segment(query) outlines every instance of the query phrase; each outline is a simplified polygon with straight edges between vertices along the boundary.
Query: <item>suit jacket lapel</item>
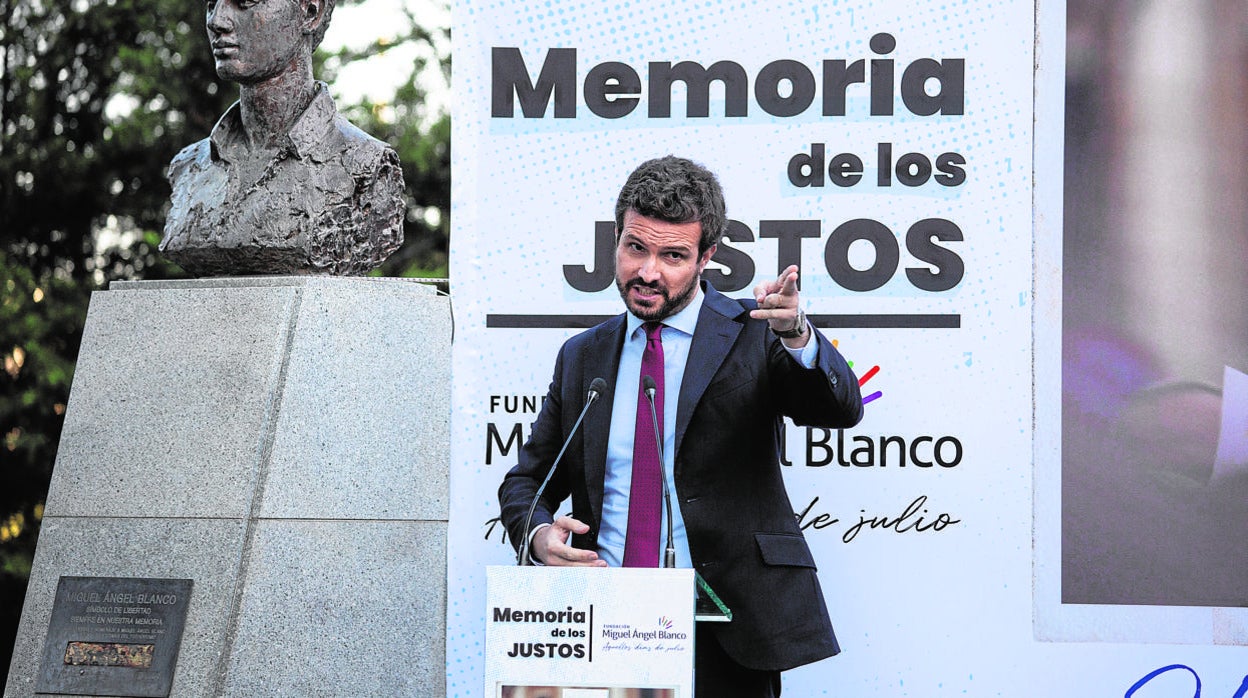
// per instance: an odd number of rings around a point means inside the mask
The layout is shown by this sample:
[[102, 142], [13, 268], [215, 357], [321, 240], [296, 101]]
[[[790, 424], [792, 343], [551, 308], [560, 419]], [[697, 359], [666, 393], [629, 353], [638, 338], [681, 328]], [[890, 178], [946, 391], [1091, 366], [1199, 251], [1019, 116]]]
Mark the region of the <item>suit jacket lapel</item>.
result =
[[746, 311], [737, 302], [722, 295], [709, 285], [704, 283], [703, 288], [706, 295], [694, 333], [687, 360], [678, 403], [675, 444], [675, 452], [679, 455], [685, 432], [693, 412], [714, 375], [718, 370], [734, 344], [742, 328], [736, 318]]
[[[614, 397], [609, 389], [589, 411], [581, 428], [585, 479], [594, 520], [591, 524], [596, 528], [601, 519], [602, 502], [605, 476], [605, 465]], [[582, 391], [582, 395], [587, 394], [590, 382], [597, 377], [602, 377], [610, 387], [615, 385], [626, 326], [623, 314], [611, 320], [586, 344]]]

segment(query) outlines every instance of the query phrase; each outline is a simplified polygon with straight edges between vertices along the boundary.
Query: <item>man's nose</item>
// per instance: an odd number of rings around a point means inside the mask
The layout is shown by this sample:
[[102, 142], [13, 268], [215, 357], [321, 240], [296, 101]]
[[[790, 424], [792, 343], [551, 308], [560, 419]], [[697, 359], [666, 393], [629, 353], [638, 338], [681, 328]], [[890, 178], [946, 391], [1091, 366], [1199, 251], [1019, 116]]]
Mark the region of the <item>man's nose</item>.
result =
[[659, 278], [658, 258], [654, 256], [649, 256], [642, 264], [639, 270], [639, 276], [648, 283], [655, 281]]
[[229, 31], [233, 25], [231, 14], [229, 9], [230, 3], [228, 0], [221, 0], [213, 3], [207, 17], [207, 25], [210, 30], [217, 33], [221, 33]]

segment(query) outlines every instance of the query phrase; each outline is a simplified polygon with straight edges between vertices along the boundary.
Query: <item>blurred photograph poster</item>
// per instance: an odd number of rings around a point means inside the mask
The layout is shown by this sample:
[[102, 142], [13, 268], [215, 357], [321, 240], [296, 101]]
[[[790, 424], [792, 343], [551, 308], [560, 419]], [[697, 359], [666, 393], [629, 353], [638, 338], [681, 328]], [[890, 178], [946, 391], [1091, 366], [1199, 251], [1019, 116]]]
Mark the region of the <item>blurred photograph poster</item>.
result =
[[[1240, 125], [1248, 94], [1241, 78], [1221, 66], [1248, 55], [1242, 5], [1214, 1], [1100, 5], [1070, 0], [1067, 15], [1063, 221], [1061, 237], [1037, 239], [1037, 290], [1045, 311], [1036, 322], [1037, 428], [1037, 636], [1049, 641], [1120, 643], [1192, 659], [1165, 679], [1181, 686], [1219, 675], [1214, 695], [1243, 695], [1248, 651], [1248, 536], [1248, 385], [1248, 314], [1241, 309], [1248, 286], [1247, 176], [1238, 165], [1248, 152]], [[1166, 163], [1186, 162], [1186, 175], [1174, 177]], [[1156, 53], [1162, 46], [1168, 55], [1184, 57], [1177, 65]]]

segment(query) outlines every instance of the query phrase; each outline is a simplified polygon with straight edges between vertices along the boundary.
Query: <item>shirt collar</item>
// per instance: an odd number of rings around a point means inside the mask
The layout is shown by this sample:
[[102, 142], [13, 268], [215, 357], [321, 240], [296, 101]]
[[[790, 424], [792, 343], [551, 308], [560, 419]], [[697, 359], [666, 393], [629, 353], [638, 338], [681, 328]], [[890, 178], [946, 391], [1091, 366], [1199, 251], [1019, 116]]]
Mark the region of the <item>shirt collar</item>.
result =
[[[687, 306], [678, 312], [661, 320], [662, 324], [691, 336], [693, 335], [702, 306], [706, 296], [700, 287], [700, 282], [697, 291]], [[631, 312], [626, 312], [626, 336], [632, 337], [644, 322]]]
[[[285, 138], [281, 139], [279, 150], [290, 152], [300, 159], [311, 155], [327, 143], [325, 136], [333, 127], [333, 120], [336, 113], [336, 107], [325, 83], [317, 80], [313, 98], [309, 105], [298, 118]], [[221, 117], [213, 128], [209, 138], [211, 155], [214, 159], [235, 160], [234, 154], [247, 147], [242, 128], [240, 103], [236, 101]]]

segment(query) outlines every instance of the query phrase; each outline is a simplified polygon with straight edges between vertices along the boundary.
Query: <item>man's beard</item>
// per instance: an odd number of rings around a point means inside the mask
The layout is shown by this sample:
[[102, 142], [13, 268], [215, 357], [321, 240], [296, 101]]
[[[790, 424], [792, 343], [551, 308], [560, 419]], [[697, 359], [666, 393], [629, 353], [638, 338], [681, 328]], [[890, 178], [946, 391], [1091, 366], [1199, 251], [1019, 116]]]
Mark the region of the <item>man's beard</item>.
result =
[[[670, 295], [668, 289], [662, 287], [658, 284], [647, 284], [636, 278], [624, 283], [617, 275], [616, 280], [617, 288], [628, 309], [637, 317], [644, 321], [660, 321], [682, 310], [688, 303], [698, 288], [700, 281], [700, 275], [694, 275], [688, 285], [678, 290], [675, 296]], [[638, 305], [630, 300], [629, 289], [634, 286], [654, 289], [662, 299], [658, 304], [647, 307]]]

